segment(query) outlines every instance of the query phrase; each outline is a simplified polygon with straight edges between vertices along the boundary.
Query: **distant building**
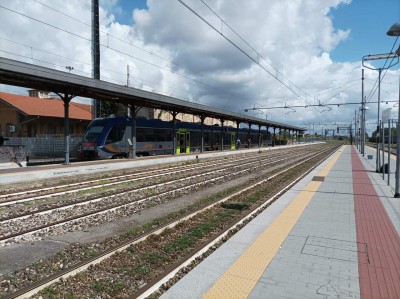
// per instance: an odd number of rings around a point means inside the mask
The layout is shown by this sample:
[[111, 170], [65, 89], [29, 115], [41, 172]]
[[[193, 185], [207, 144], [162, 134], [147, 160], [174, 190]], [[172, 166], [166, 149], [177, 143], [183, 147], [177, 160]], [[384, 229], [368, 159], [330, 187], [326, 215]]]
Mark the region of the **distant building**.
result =
[[[61, 99], [52, 97], [50, 92], [35, 90], [29, 90], [29, 96], [25, 96], [0, 92], [0, 136], [9, 137], [38, 137], [46, 135], [57, 135], [62, 136], [64, 133], [64, 104]], [[92, 119], [92, 112], [93, 106], [74, 102], [70, 102], [69, 112], [70, 124], [70, 135], [82, 135]], [[160, 119], [164, 121], [172, 121], [172, 116], [170, 112], [163, 110], [144, 107], [137, 112], [137, 118], [156, 119]], [[185, 113], [180, 113], [176, 116], [178, 121], [200, 123], [200, 118], [194, 115]], [[222, 125], [218, 119], [207, 117], [204, 122], [207, 125]], [[120, 106], [117, 114], [122, 116], [127, 114], [126, 107]], [[236, 127], [236, 123], [231, 121], [224, 121], [224, 127], [229, 126]]]
[[[0, 135], [7, 137], [33, 137], [47, 135], [58, 135], [62, 136], [64, 133], [64, 104], [62, 100], [58, 98], [52, 98], [49, 92], [34, 90], [29, 90], [29, 96], [25, 96], [0, 92]], [[69, 112], [70, 124], [70, 131], [71, 135], [82, 135], [92, 118], [92, 106], [73, 102], [70, 102]]]
[[[172, 114], [168, 111], [160, 109], [149, 108], [147, 107], [142, 107], [137, 113], [137, 118], [154, 119], [159, 119], [163, 121], [172, 121]], [[200, 123], [201, 121], [198, 116], [186, 113], [178, 113], [176, 118], [178, 121]], [[220, 120], [211, 117], [207, 117], [204, 121], [204, 125], [217, 125], [215, 124], [221, 125]], [[122, 104], [118, 105], [117, 116], [127, 116], [127, 109], [125, 105]], [[225, 127], [229, 126], [236, 127], [236, 122], [230, 121], [225, 121], [224, 124]]]
[[[199, 123], [201, 122], [200, 117], [191, 114], [185, 113], [179, 113], [176, 118], [181, 121], [186, 122], [190, 122]], [[163, 120], [164, 121], [172, 121], [172, 115], [170, 112], [163, 110], [159, 109], [155, 109], [153, 113], [154, 117], [154, 118]], [[204, 125], [219, 125], [220, 127], [221, 123], [220, 120], [214, 118], [208, 117], [204, 120]], [[224, 127], [230, 126], [232, 127], [236, 127], [236, 122], [230, 121], [224, 121]]]

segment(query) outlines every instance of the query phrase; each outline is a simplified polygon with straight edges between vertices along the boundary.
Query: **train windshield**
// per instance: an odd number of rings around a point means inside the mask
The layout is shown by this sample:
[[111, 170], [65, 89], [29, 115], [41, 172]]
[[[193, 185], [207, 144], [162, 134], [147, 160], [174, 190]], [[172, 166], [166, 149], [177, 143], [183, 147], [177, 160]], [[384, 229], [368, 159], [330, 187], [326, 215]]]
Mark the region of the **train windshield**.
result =
[[83, 139], [83, 142], [97, 142], [98, 138], [102, 132], [104, 127], [106, 123], [106, 120], [93, 120], [90, 124], [87, 130]]

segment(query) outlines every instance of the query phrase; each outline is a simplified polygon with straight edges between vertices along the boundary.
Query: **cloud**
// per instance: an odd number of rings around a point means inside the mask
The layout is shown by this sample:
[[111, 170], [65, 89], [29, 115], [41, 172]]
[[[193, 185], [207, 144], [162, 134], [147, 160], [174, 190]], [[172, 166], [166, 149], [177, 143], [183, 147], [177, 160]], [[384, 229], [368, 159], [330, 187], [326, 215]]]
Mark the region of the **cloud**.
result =
[[[246, 108], [317, 104], [322, 103], [339, 103], [361, 101], [361, 63], [333, 62], [329, 54], [342, 42], [348, 38], [350, 31], [339, 28], [334, 28], [330, 13], [344, 5], [349, 5], [350, 0], [328, 0], [324, 1], [306, 0], [254, 0], [245, 2], [234, 0], [205, 1], [233, 30], [223, 23], [200, 1], [190, 0], [183, 1], [203, 18], [233, 42], [230, 42], [176, 0], [147, 0], [147, 9], [135, 9], [132, 13], [132, 25], [121, 24], [118, 20], [121, 11], [122, 3], [116, 0], [100, 1], [101, 47], [101, 79], [124, 85], [127, 83], [127, 66], [129, 65], [131, 86], [162, 93], [243, 114]], [[91, 75], [91, 37], [90, 26], [91, 14], [90, 1], [70, 0], [10, 1], [0, 0], [1, 5], [18, 13], [0, 8], [1, 56], [20, 60], [66, 71], [65, 66], [73, 66], [75, 73], [86, 76]], [[268, 119], [294, 124], [349, 122], [358, 106], [327, 107], [259, 110], [250, 110], [250, 114], [263, 118], [268, 114]], [[365, 85], [371, 88], [378, 72], [367, 70]], [[382, 93], [395, 94], [396, 85], [382, 86]], [[394, 78], [398, 72], [389, 71], [386, 78]], [[376, 117], [376, 112], [370, 111], [371, 120]], [[39, 21], [35, 21], [19, 14], [24, 14]], [[234, 31], [247, 41], [248, 46]]]

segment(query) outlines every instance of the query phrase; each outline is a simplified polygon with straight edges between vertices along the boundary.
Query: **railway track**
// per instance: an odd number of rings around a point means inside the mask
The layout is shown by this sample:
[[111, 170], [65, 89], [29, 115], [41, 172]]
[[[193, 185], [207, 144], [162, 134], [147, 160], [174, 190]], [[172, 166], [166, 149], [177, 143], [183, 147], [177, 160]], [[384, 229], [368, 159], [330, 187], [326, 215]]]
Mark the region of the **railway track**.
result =
[[[89, 290], [90, 294], [84, 293], [78, 296], [86, 296], [93, 297], [93, 292], [97, 292], [100, 296], [105, 294], [99, 284], [105, 284], [104, 278], [100, 272], [111, 265], [115, 265], [118, 259], [126, 263], [126, 256], [132, 259], [132, 255], [140, 255], [149, 250], [149, 245], [153, 250], [156, 257], [161, 245], [168, 239], [172, 244], [188, 235], [192, 228], [205, 227], [204, 222], [212, 219], [214, 224], [216, 215], [222, 215], [221, 224], [217, 223], [206, 237], [202, 236], [199, 241], [190, 245], [190, 250], [177, 251], [174, 244], [167, 248], [173, 248], [173, 254], [178, 257], [172, 260], [168, 259], [168, 267], [158, 267], [156, 272], [151, 275], [146, 272], [138, 276], [146, 277], [144, 281], [134, 277], [124, 292], [135, 297], [147, 295], [162, 285], [171, 277], [182, 269], [187, 269], [188, 265], [198, 258], [201, 254], [214, 247], [229, 235], [231, 230], [236, 230], [261, 210], [265, 208], [289, 187], [311, 170], [311, 164], [317, 164], [324, 160], [325, 156], [334, 151], [334, 148], [323, 148], [307, 157], [303, 156], [301, 160], [281, 168], [266, 178], [261, 178], [256, 182], [207, 206], [180, 217], [160, 227], [104, 251], [95, 257], [81, 262], [65, 270], [52, 274], [45, 279], [38, 281], [26, 288], [23, 288], [17, 292], [10, 294], [5, 298], [16, 298], [29, 296], [38, 292], [44, 297], [50, 293], [60, 297], [68, 297], [69, 292], [68, 285], [79, 285], [82, 275], [75, 275], [90, 267], [90, 272], [83, 275], [88, 276], [94, 273], [96, 278], [88, 278], [88, 287], [92, 282], [94, 287]], [[259, 187], [268, 196], [268, 200], [251, 200], [259, 193]], [[116, 285], [116, 289], [120, 289], [120, 293], [112, 293], [121, 295], [121, 289]], [[161, 264], [166, 262], [161, 256]], [[58, 280], [57, 286], [51, 286]], [[125, 285], [125, 281], [121, 280], [121, 284]], [[110, 269], [110, 274], [116, 271]], [[195, 244], [201, 243], [200, 247]], [[139, 245], [144, 243], [148, 245]]]
[[[0, 207], [18, 203], [32, 201], [51, 197], [71, 193], [92, 189], [101, 188], [107, 186], [112, 186], [146, 178], [155, 177], [165, 175], [170, 175], [176, 171], [180, 172], [189, 171], [195, 169], [208, 167], [211, 165], [219, 165], [226, 162], [235, 161], [235, 159], [231, 157], [225, 159], [221, 158], [216, 161], [207, 161], [195, 163], [198, 165], [186, 165], [170, 166], [166, 168], [163, 167], [141, 172], [138, 171], [133, 173], [121, 175], [111, 176], [110, 177], [93, 180], [89, 180], [60, 185], [50, 186], [52, 187], [39, 188], [10, 193], [0, 194]], [[251, 159], [251, 157], [244, 157], [244, 159]]]
[[[233, 157], [217, 159], [216, 161], [210, 161], [198, 162], [195, 164], [174, 166], [158, 169], [154, 169], [147, 171], [137, 172], [129, 174], [113, 176], [99, 179], [73, 183], [56, 186], [3, 194], [0, 195], [0, 207], [12, 205], [62, 196], [69, 194], [73, 194], [89, 190], [103, 189], [105, 187], [111, 187], [148, 179], [174, 175], [181, 173], [199, 170], [222, 165], [226, 166], [236, 164], [240, 161], [243, 163], [260, 160], [263, 156], [274, 155], [268, 151], [264, 151], [256, 157], [247, 154], [243, 154]], [[290, 149], [285, 153], [289, 154], [294, 149]], [[281, 151], [278, 151], [274, 154], [279, 156]]]
[[[143, 206], [146, 202], [161, 200], [166, 197], [180, 193], [236, 176], [265, 167], [270, 167], [287, 159], [286, 154], [281, 155], [265, 160], [261, 159], [236, 165], [229, 164], [222, 168], [198, 174], [194, 174], [184, 178], [173, 179], [162, 183], [158, 183], [144, 187], [126, 190], [110, 195], [96, 197], [87, 199], [78, 203], [71, 203], [58, 207], [53, 208], [37, 209], [33, 212], [22, 213], [4, 218], [0, 222], [1, 227], [0, 232], [0, 244], [5, 244], [17, 241], [27, 237], [31, 240], [39, 234], [41, 238], [49, 232], [55, 233], [54, 228], [59, 228], [67, 224], [70, 231], [72, 225], [79, 223], [84, 220], [86, 221], [91, 217], [96, 217], [96, 223], [99, 223], [99, 218], [106, 213], [118, 213], [118, 209], [129, 209], [131, 213], [135, 213], [141, 210]], [[153, 196], [147, 196], [145, 192], [153, 189]], [[297, 157], [305, 154], [303, 153], [298, 153]], [[56, 232], [62, 231], [62, 228]], [[133, 197], [131, 193], [135, 193]]]

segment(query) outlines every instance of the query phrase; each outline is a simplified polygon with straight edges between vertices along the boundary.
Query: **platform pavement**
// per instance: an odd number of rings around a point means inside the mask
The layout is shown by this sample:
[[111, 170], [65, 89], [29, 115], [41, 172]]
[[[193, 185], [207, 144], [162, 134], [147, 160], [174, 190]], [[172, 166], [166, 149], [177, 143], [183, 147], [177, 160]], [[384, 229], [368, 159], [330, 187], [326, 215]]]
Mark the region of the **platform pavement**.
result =
[[[390, 185], [387, 184], [387, 174], [385, 174], [384, 180], [381, 173], [376, 173], [376, 149], [367, 146], [365, 149], [365, 155], [363, 156], [360, 154], [359, 156], [364, 166], [369, 172], [370, 177], [373, 181], [375, 185], [375, 189], [380, 197], [382, 202], [399, 235], [400, 233], [400, 199], [393, 198], [395, 187], [395, 179], [396, 155], [390, 154], [391, 160]], [[385, 163], [387, 163], [388, 156], [385, 152]], [[372, 159], [368, 159], [368, 155], [372, 155]]]
[[[396, 159], [396, 155], [392, 154], [390, 156], [390, 174], [389, 179], [390, 183], [388, 185], [388, 175], [389, 174], [385, 173], [383, 178], [383, 176], [381, 172], [379, 175], [383, 181], [384, 180], [386, 183], [394, 192], [395, 186], [395, 177]], [[364, 156], [360, 155], [360, 159], [361, 158], [365, 160], [363, 161], [368, 163], [368, 169], [374, 170], [376, 173], [376, 149], [369, 146], [365, 146], [365, 152]], [[388, 162], [388, 154], [386, 151], [384, 154], [385, 159], [384, 163], [387, 164]], [[382, 156], [382, 151], [380, 155], [380, 159]]]
[[[360, 287], [359, 260], [366, 258], [366, 254], [357, 242], [355, 200], [351, 152], [351, 147], [347, 145], [327, 173], [324, 180], [313, 194], [312, 198], [295, 224], [249, 293], [237, 291], [232, 293], [230, 288], [238, 288], [238, 285], [222, 285], [219, 295], [209, 296], [210, 292], [221, 280], [258, 239], [260, 235], [271, 227], [277, 217], [285, 212], [291, 204], [303, 193], [312, 192], [304, 189], [309, 188], [312, 178], [327, 168], [334, 155], [319, 166], [279, 199], [195, 268], [169, 290], [160, 297], [164, 299], [175, 298], [287, 298], [361, 298]], [[399, 201], [395, 199], [387, 186], [383, 184], [378, 174], [366, 168], [372, 183], [383, 204], [393, 224], [399, 223], [400, 207]], [[255, 256], [256, 264], [247, 266], [256, 269], [260, 256]], [[236, 271], [239, 277], [245, 272]], [[370, 166], [364, 159], [363, 166]], [[240, 277], [245, 281], [253, 278]], [[263, 251], [258, 251], [259, 255], [263, 257]], [[396, 225], [398, 239], [399, 227]]]

